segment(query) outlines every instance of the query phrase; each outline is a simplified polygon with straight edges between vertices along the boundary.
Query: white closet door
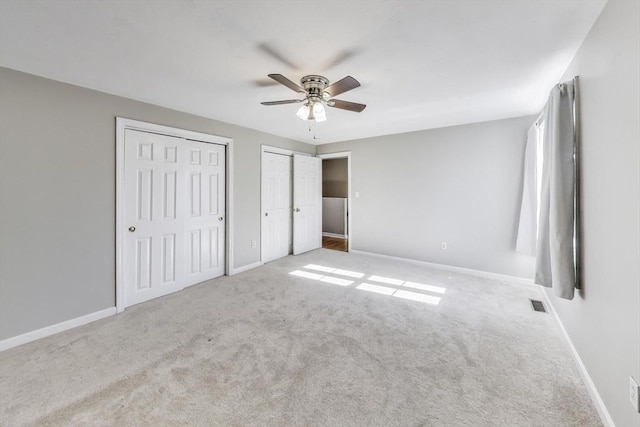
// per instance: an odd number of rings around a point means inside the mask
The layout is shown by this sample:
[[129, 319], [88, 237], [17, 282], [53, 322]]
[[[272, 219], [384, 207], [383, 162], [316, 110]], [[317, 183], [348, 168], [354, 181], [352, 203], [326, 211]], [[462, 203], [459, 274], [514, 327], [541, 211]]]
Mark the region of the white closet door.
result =
[[292, 238], [292, 207], [291, 182], [292, 156], [275, 154], [263, 152], [262, 181], [262, 262], [268, 262], [286, 256], [291, 252]]
[[179, 148], [185, 143], [184, 139], [130, 130], [125, 131], [125, 225], [127, 229], [124, 239], [124, 273], [125, 307], [183, 289], [184, 285], [183, 281], [185, 261], [183, 248], [186, 217], [180, 207], [187, 201], [184, 192], [184, 175], [180, 173], [180, 165], [186, 163], [185, 152]]
[[293, 222], [294, 236], [293, 251], [295, 255], [319, 248], [322, 244], [322, 170], [321, 159], [313, 157], [298, 155], [294, 155], [294, 192], [293, 205], [294, 209]]
[[224, 274], [225, 210], [225, 146], [192, 141], [186, 141], [185, 148], [187, 152], [186, 179], [187, 185], [186, 220], [187, 260], [186, 265], [185, 286], [191, 285], [220, 276]]
[[225, 147], [219, 145], [190, 141], [184, 139], [126, 129], [125, 133], [124, 154], [124, 215], [126, 231], [124, 238], [124, 306], [129, 306], [180, 290], [186, 286], [224, 274], [225, 208]]

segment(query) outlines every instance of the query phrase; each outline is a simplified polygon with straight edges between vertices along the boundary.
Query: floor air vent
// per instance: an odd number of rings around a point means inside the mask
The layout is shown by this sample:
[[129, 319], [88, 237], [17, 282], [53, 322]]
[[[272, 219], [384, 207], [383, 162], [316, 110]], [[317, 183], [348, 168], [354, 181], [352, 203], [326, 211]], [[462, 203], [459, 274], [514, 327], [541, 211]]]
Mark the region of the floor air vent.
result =
[[546, 310], [542, 301], [536, 300], [532, 300], [531, 298], [531, 304], [534, 311], [541, 312], [545, 312], [546, 314]]

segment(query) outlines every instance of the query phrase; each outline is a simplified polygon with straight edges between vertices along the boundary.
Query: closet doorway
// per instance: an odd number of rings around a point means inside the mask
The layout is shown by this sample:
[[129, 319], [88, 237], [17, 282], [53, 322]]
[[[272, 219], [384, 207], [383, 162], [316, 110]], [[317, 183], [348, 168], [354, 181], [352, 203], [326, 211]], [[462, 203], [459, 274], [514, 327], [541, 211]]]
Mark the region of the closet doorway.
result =
[[127, 307], [178, 291], [188, 286], [224, 275], [232, 264], [229, 259], [231, 240], [228, 217], [232, 216], [232, 203], [227, 197], [232, 183], [232, 139], [117, 117], [116, 123], [116, 311], [121, 312]]
[[321, 160], [308, 154], [262, 145], [261, 161], [261, 262], [265, 263], [291, 254], [295, 255], [320, 248], [322, 234]]
[[322, 159], [322, 204], [323, 208], [322, 227], [322, 244], [323, 248], [347, 252], [350, 251], [352, 239], [350, 190], [351, 186], [351, 160], [349, 152], [342, 152], [317, 155]]

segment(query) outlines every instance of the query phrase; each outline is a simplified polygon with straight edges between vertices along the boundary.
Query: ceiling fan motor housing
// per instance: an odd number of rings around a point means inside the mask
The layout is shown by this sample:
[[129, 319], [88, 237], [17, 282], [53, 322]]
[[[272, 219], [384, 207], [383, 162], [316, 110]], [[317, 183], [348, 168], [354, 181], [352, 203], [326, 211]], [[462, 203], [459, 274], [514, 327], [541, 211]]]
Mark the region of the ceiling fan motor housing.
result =
[[300, 81], [302, 86], [308, 94], [307, 99], [314, 102], [317, 101], [324, 101], [329, 95], [324, 92], [325, 87], [327, 87], [329, 83], [328, 79], [322, 76], [316, 75], [308, 75], [303, 77], [302, 77]]

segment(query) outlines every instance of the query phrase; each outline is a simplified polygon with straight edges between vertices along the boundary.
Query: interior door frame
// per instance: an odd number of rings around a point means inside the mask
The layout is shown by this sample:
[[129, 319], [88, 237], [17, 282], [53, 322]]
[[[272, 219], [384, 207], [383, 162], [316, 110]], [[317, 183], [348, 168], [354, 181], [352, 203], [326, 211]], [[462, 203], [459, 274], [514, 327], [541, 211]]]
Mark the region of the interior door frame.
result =
[[351, 152], [336, 152], [332, 153], [317, 154], [319, 155], [315, 156], [321, 159], [321, 160], [347, 158], [347, 211], [348, 215], [347, 218], [348, 252], [351, 252], [352, 248], [353, 237], [352, 218], [353, 215], [352, 206], [351, 163]]
[[[265, 195], [263, 189], [263, 179], [264, 157], [265, 153], [279, 154], [293, 157], [294, 154], [313, 157], [313, 154], [291, 150], [262, 144], [261, 147], [260, 170], [260, 265], [264, 265], [264, 260], [263, 255], [265, 251], [264, 244], [264, 226], [263, 222], [264, 208], [264, 199]], [[290, 197], [293, 197], [293, 187], [292, 185]], [[291, 179], [293, 179], [293, 175], [291, 175]], [[293, 218], [291, 223], [293, 225]], [[293, 212], [290, 213], [293, 216]]]
[[115, 221], [116, 231], [115, 235], [116, 245], [116, 274], [115, 278], [116, 314], [125, 311], [124, 298], [124, 235], [125, 231], [124, 216], [124, 153], [125, 133], [127, 129], [176, 137], [208, 143], [213, 143], [226, 146], [225, 153], [226, 180], [225, 195], [226, 202], [225, 213], [226, 218], [225, 227], [225, 275], [233, 275], [233, 250], [234, 246], [233, 227], [233, 139], [177, 128], [120, 117], [116, 117], [116, 204]]

